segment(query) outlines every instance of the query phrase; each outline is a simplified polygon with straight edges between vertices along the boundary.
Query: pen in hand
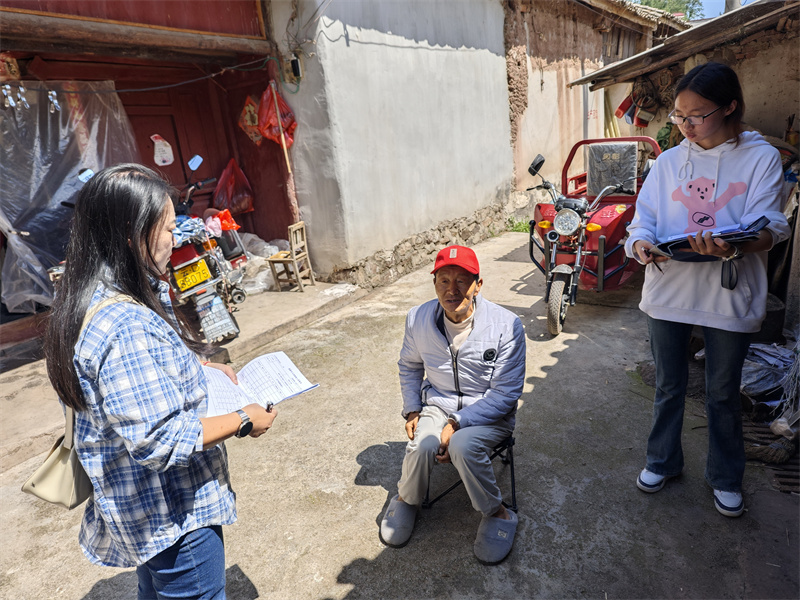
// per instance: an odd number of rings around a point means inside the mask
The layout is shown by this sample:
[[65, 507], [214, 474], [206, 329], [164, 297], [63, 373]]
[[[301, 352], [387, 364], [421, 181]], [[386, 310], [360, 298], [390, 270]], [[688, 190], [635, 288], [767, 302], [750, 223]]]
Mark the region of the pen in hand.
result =
[[652, 263], [659, 271], [659, 272], [663, 273], [662, 269], [656, 260], [651, 253], [649, 249], [645, 249], [646, 254], [652, 258]]
[[271, 413], [273, 408], [273, 402], [272, 404], [271, 402], [266, 405], [266, 412]]

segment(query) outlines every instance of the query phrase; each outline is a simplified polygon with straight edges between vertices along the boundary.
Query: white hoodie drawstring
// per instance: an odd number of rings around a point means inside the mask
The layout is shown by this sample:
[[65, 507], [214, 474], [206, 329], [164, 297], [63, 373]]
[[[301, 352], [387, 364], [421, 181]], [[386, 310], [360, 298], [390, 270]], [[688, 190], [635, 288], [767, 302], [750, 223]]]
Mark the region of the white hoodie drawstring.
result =
[[688, 141], [687, 150], [687, 155], [685, 163], [681, 166], [678, 172], [678, 180], [683, 181], [689, 179], [690, 181], [693, 174], [693, 165], [690, 158], [692, 144]]
[[[686, 180], [691, 180], [693, 173], [693, 164], [691, 160], [691, 152], [692, 144], [690, 141], [687, 146], [687, 153], [685, 161], [678, 171], [678, 180], [682, 182]], [[719, 177], [720, 165], [723, 151], [719, 151], [716, 155], [717, 160], [712, 194], [709, 198], [709, 203], [715, 203], [718, 189], [719, 189]]]
[[721, 162], [722, 150], [717, 155], [717, 159], [713, 189], [712, 198], [711, 196], [710, 202], [715, 203], [716, 201], [716, 195], [718, 190], [720, 186], [719, 178], [720, 160]]

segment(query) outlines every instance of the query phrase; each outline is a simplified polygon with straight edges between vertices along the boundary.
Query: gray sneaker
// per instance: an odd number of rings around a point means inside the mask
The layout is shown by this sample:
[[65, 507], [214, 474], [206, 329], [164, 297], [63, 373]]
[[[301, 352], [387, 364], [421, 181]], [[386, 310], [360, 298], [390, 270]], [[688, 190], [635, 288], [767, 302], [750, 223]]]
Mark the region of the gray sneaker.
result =
[[386, 545], [395, 548], [403, 548], [408, 542], [412, 534], [416, 518], [417, 511], [417, 507], [408, 504], [399, 500], [397, 494], [390, 502], [381, 524], [379, 534], [380, 540]]

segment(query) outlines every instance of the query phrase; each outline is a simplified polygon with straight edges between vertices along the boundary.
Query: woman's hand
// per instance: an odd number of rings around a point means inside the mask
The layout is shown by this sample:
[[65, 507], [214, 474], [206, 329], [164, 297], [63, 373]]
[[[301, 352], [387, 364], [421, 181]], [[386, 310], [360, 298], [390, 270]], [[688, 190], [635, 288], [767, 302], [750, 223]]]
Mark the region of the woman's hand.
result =
[[650, 249], [655, 245], [645, 240], [638, 240], [633, 244], [633, 248], [639, 258], [639, 261], [643, 264], [648, 264], [652, 262], [663, 262], [670, 259], [664, 256], [651, 254]]
[[203, 365], [209, 367], [214, 368], [221, 371], [229, 377], [233, 383], [238, 385], [238, 379], [236, 374], [232, 368], [227, 364], [208, 362], [204, 362]]
[[731, 245], [719, 238], [713, 238], [711, 230], [704, 233], [700, 232], [693, 236], [691, 235], [687, 238], [692, 250], [699, 254], [713, 256], [721, 258], [732, 256], [735, 252], [735, 247]]
[[[236, 412], [214, 417], [199, 418], [203, 429], [203, 449], [207, 450], [237, 434], [242, 423], [240, 415]], [[258, 437], [264, 434], [271, 426], [278, 413], [273, 409], [269, 412], [259, 404], [254, 403], [246, 406], [241, 410], [244, 410], [253, 424], [253, 428], [250, 433], [249, 437]]]
[[256, 438], [262, 435], [272, 426], [273, 422], [278, 413], [272, 407], [271, 411], [267, 411], [264, 407], [256, 403], [253, 403], [242, 408], [248, 415], [254, 427], [248, 436]]

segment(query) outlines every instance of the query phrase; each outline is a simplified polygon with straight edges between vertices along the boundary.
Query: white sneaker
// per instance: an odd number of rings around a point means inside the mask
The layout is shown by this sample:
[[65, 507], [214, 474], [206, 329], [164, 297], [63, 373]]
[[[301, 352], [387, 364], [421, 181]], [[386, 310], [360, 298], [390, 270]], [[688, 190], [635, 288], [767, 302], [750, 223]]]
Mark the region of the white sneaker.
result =
[[667, 477], [653, 473], [645, 468], [641, 472], [637, 478], [636, 484], [639, 489], [648, 493], [655, 493], [663, 488]]
[[738, 492], [727, 492], [714, 489], [714, 494], [715, 508], [722, 514], [728, 517], [739, 517], [744, 511], [744, 506], [742, 494]]

